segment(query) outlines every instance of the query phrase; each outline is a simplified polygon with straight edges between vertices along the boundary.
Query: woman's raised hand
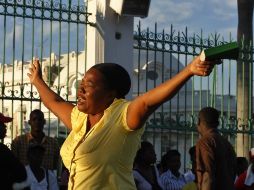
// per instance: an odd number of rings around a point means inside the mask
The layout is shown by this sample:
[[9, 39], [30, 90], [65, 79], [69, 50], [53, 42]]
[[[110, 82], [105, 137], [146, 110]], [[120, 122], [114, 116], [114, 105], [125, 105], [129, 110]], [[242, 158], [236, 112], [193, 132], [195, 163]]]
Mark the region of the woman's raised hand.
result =
[[214, 67], [214, 65], [219, 64], [220, 62], [220, 60], [210, 61], [202, 61], [200, 60], [200, 56], [197, 56], [188, 66], [189, 69], [192, 74], [192, 75], [203, 76], [208, 76], [212, 71]]
[[29, 77], [31, 84], [34, 84], [40, 80], [42, 80], [42, 73], [39, 61], [38, 59], [35, 59], [32, 64], [31, 64], [29, 69], [29, 73], [27, 73], [28, 78]]

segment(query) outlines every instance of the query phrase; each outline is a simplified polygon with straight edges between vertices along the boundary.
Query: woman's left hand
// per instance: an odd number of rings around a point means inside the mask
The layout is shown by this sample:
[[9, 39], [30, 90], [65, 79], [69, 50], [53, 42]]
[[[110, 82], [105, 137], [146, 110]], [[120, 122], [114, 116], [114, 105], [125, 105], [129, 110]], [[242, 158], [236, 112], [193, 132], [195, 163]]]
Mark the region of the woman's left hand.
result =
[[208, 76], [212, 71], [214, 67], [214, 65], [219, 64], [220, 62], [220, 60], [210, 61], [202, 61], [200, 60], [200, 56], [197, 56], [188, 66], [189, 69], [192, 74], [192, 75], [203, 76]]

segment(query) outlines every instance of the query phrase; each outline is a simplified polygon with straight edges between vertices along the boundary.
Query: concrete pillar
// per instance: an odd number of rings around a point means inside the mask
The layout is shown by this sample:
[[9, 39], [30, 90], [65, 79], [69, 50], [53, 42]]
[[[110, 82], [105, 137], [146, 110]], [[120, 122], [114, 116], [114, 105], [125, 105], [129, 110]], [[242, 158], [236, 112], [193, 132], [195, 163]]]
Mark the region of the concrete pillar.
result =
[[[129, 73], [131, 77], [133, 73], [133, 28], [134, 18], [130, 16], [120, 16], [114, 12], [114, 10], [109, 6], [110, 0], [90, 0], [87, 2], [88, 6], [88, 12], [93, 14], [89, 18], [90, 23], [91, 22], [95, 24], [92, 26], [88, 25], [86, 35], [87, 42], [86, 47], [86, 71], [95, 64], [100, 63], [113, 62], [122, 65]], [[126, 97], [129, 99], [132, 93], [128, 93], [130, 94]]]

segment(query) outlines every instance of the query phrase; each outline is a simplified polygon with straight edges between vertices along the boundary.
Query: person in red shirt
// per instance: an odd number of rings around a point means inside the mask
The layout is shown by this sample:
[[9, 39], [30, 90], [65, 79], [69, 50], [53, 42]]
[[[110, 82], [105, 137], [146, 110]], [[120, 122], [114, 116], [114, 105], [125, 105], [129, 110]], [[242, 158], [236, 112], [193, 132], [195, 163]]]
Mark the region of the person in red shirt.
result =
[[250, 165], [249, 166], [247, 170], [240, 175], [239, 176], [235, 183], [235, 189], [238, 190], [253, 190], [254, 188], [254, 148], [252, 148], [249, 152]]

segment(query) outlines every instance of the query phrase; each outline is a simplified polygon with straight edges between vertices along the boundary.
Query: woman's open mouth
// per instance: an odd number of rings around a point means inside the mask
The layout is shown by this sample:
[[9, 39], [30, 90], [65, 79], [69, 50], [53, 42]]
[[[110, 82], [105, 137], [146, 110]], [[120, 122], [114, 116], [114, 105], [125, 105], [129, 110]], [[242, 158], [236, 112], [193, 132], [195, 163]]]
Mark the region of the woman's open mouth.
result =
[[84, 103], [84, 102], [87, 100], [80, 97], [78, 97], [78, 102], [77, 102], [79, 105]]

